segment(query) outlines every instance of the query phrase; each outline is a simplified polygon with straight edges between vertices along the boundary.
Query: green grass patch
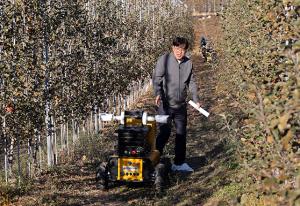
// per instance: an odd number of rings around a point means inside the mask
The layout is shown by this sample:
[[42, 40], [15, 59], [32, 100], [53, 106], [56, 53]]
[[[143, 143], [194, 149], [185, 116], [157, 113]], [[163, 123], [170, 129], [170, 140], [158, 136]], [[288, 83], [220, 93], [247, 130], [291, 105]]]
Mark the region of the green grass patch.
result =
[[214, 194], [212, 198], [226, 201], [226, 200], [230, 201], [228, 200], [236, 199], [240, 196], [241, 196], [244, 190], [244, 186], [240, 183], [232, 183], [228, 185], [226, 185], [215, 193]]

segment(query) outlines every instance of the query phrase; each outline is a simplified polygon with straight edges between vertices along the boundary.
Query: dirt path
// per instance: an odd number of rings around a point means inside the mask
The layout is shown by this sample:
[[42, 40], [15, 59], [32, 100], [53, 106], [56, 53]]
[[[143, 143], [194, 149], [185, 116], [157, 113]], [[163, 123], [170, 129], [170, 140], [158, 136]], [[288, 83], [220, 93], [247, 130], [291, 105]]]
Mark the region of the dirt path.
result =
[[[196, 170], [193, 174], [186, 176], [173, 175], [171, 179], [171, 183], [166, 192], [165, 196], [159, 198], [155, 196], [153, 189], [149, 187], [132, 188], [123, 186], [104, 192], [97, 189], [95, 185], [95, 166], [81, 162], [77, 162], [73, 165], [65, 165], [54, 171], [41, 177], [36, 183], [33, 189], [26, 195], [14, 200], [13, 205], [62, 205], [66, 206], [85, 205], [188, 205], [207, 205], [207, 199], [211, 197], [218, 189], [229, 182], [228, 177], [229, 174], [223, 166], [227, 159], [225, 144], [223, 140], [226, 136], [226, 132], [221, 130], [220, 117], [216, 114], [223, 109], [218, 104], [219, 100], [215, 90], [217, 81], [217, 71], [212, 69], [209, 65], [203, 63], [199, 53], [199, 41], [196, 41], [196, 46], [193, 52], [193, 60], [198, 83], [200, 89], [199, 93], [205, 108], [211, 112], [211, 116], [207, 118], [201, 115], [190, 107], [188, 111], [189, 116], [187, 154], [187, 162]], [[195, 30], [196, 40], [199, 40], [202, 35], [208, 36], [213, 42], [215, 38], [219, 38], [218, 34], [220, 29], [216, 18], [205, 20], [197, 20], [195, 24]], [[153, 99], [149, 96], [140, 100], [140, 104], [143, 108], [147, 108], [154, 111]], [[170, 138], [166, 153], [172, 158], [174, 138]]]

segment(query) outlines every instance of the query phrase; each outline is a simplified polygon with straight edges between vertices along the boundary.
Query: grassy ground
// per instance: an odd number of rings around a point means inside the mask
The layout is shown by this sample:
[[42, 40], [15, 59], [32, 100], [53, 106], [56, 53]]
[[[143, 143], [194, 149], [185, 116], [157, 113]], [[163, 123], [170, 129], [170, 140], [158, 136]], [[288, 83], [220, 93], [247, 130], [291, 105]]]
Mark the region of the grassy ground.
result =
[[[66, 206], [85, 205], [197, 205], [228, 205], [232, 203], [236, 200], [236, 195], [242, 190], [241, 186], [231, 182], [238, 166], [234, 158], [234, 147], [228, 140], [228, 134], [224, 127], [224, 123], [220, 115], [224, 111], [228, 109], [226, 105], [225, 96], [221, 96], [218, 90], [218, 68], [214, 68], [209, 64], [203, 62], [199, 52], [199, 41], [196, 41], [192, 58], [193, 60], [199, 88], [199, 93], [204, 106], [211, 114], [208, 119], [201, 115], [190, 107], [188, 111], [188, 128], [187, 161], [196, 171], [189, 175], [171, 175], [171, 182], [166, 191], [166, 194], [162, 197], [157, 197], [152, 187], [131, 187], [123, 186], [114, 188], [106, 192], [97, 189], [95, 185], [95, 164], [93, 164], [87, 159], [83, 158], [70, 164], [61, 165], [38, 178], [29, 190], [21, 196], [16, 196], [12, 201], [11, 205], [62, 205]], [[199, 40], [202, 35], [209, 37], [212, 42], [220, 37], [220, 28], [218, 24], [218, 19], [214, 17], [206, 20], [195, 20], [195, 30], [196, 40]], [[155, 112], [154, 99], [150, 92], [149, 95], [142, 97], [137, 104], [139, 108]], [[174, 131], [166, 148], [166, 155], [173, 157]], [[112, 147], [103, 145], [104, 149], [108, 150]]]

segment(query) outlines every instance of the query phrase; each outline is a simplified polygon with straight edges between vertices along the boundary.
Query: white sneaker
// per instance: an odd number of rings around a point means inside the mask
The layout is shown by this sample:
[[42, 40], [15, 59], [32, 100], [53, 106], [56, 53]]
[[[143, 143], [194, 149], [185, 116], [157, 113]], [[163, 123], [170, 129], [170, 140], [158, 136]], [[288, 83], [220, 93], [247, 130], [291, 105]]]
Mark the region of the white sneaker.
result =
[[187, 172], [194, 172], [194, 170], [186, 163], [182, 163], [184, 164], [178, 165], [172, 164], [172, 171]]

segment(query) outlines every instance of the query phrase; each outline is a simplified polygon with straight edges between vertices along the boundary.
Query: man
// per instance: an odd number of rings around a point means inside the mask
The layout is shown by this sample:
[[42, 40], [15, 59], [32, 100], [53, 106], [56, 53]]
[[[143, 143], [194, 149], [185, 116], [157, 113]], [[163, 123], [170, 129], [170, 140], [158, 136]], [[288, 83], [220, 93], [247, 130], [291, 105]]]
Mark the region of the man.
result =
[[202, 36], [200, 42], [200, 49], [205, 63], [206, 61], [207, 63], [207, 42], [205, 38], [205, 37]]
[[203, 35], [200, 40], [200, 46], [202, 47], [206, 47], [207, 42], [206, 41], [205, 37]]
[[[197, 86], [194, 79], [193, 70], [193, 66], [191, 60], [185, 56], [187, 50], [189, 46], [187, 39], [182, 37], [177, 37], [173, 39], [172, 52], [163, 55], [159, 59], [153, 74], [153, 82], [154, 92], [156, 97], [155, 102], [158, 107], [158, 113], [161, 115], [170, 115], [171, 119], [174, 121], [176, 129], [175, 148], [175, 154], [174, 163], [172, 166], [172, 171], [193, 172], [193, 169], [185, 162], [186, 152], [186, 138], [187, 116], [187, 105], [186, 100], [188, 87], [192, 94], [194, 102], [200, 107], [199, 98], [197, 92]], [[162, 156], [163, 150], [167, 142], [171, 132], [171, 123], [159, 124], [159, 132], [156, 141], [156, 147], [160, 152]]]

